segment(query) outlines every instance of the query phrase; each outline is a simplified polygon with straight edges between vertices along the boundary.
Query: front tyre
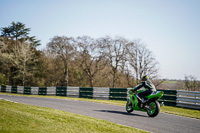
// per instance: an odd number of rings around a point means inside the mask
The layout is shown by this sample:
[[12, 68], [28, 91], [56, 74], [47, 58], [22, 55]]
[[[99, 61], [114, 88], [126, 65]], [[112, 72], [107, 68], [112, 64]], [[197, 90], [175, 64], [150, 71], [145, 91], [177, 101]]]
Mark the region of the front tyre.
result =
[[128, 99], [126, 105], [126, 111], [129, 113], [131, 113], [133, 110], [132, 104], [130, 99]]
[[158, 101], [153, 101], [148, 104], [149, 108], [148, 110], [147, 108], [147, 113], [149, 117], [153, 117], [157, 116], [160, 110], [160, 105]]

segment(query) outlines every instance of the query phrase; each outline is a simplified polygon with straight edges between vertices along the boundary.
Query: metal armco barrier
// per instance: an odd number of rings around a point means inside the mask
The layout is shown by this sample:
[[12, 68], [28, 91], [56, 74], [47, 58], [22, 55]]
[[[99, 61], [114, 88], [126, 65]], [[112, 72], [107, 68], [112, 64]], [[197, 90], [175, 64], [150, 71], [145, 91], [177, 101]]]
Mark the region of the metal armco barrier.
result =
[[31, 94], [31, 87], [24, 87], [24, 94]]
[[74, 97], [78, 98], [79, 96], [79, 87], [67, 87], [67, 96], [70, 97]]
[[11, 91], [11, 93], [17, 93], [17, 87], [16, 86], [12, 86]]
[[24, 94], [24, 86], [18, 86], [17, 89], [17, 93], [22, 94]]
[[11, 86], [7, 86], [6, 88], [6, 92], [9, 93], [13, 92], [12, 91], [11, 89], [13, 88]]
[[38, 94], [39, 95], [47, 95], [47, 88], [45, 87], [39, 87]]
[[57, 93], [56, 88], [57, 87], [47, 87], [47, 95], [54, 96], [56, 96], [56, 91]]
[[0, 88], [1, 88], [1, 92], [6, 92], [6, 86], [2, 85]]
[[67, 96], [67, 87], [62, 86], [60, 87], [56, 87], [56, 90], [53, 90], [57, 92], [55, 92], [56, 94], [56, 96]]
[[[47, 95], [60, 96], [64, 96], [82, 98], [98, 99], [107, 100], [120, 100], [125, 101], [129, 97], [128, 95], [128, 90], [132, 89], [130, 88], [112, 88], [92, 87], [94, 88], [88, 87], [67, 87], [63, 86], [59, 87], [33, 87], [13, 86], [8, 86], [0, 85], [0, 92], [15, 93], [33, 95]], [[165, 105], [170, 106], [175, 106], [187, 108], [196, 109], [200, 110], [200, 92], [192, 91], [171, 90], [164, 90], [158, 89], [158, 91], [164, 91], [164, 95], [160, 100], [159, 98], [159, 102], [164, 102]]]
[[200, 92], [192, 91], [187, 91], [177, 90], [177, 98], [176, 102], [177, 104], [176, 106], [189, 108], [198, 109], [200, 110]]
[[125, 100], [126, 102], [127, 98], [127, 88], [110, 88], [110, 92], [109, 99], [112, 100], [123, 100], [124, 101]]
[[80, 87], [79, 92], [79, 97], [82, 98], [88, 98], [92, 99], [93, 97], [93, 88], [86, 88]]
[[177, 96], [176, 98], [177, 91], [175, 90], [165, 90], [159, 89], [156, 91], [163, 91], [164, 93], [163, 97], [160, 99], [159, 98], [159, 102], [164, 102], [164, 105], [171, 106], [176, 106], [176, 102]]
[[109, 100], [110, 89], [108, 88], [94, 87], [93, 90], [93, 99], [100, 99], [105, 100]]

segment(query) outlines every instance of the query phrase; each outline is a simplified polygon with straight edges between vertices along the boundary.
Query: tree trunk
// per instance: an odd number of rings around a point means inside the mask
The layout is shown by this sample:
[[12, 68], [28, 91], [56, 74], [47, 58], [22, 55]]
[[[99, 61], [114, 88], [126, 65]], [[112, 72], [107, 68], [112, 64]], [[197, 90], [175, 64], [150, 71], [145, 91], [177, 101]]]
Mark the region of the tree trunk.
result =
[[113, 83], [112, 87], [115, 88], [116, 76], [116, 72], [114, 72], [113, 77]]
[[25, 80], [26, 68], [25, 69], [26, 64], [24, 60], [23, 64], [23, 68], [22, 77], [23, 75], [22, 82], [23, 86], [25, 86]]
[[66, 63], [65, 66], [65, 73], [64, 71], [65, 81], [64, 82], [65, 86], [68, 86], [68, 67]]
[[93, 78], [94, 77], [90, 76], [90, 87], [93, 87]]

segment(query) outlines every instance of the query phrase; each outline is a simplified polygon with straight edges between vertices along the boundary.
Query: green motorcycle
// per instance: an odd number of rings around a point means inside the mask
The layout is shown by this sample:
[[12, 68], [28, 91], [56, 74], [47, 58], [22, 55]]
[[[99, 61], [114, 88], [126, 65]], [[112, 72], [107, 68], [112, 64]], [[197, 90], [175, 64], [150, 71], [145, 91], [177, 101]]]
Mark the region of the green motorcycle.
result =
[[126, 109], [127, 112], [130, 113], [134, 110], [140, 111], [144, 111], [147, 112], [147, 113], [149, 117], [153, 117], [157, 116], [160, 110], [160, 105], [158, 101], [157, 100], [161, 98], [163, 96], [164, 92], [162, 91], [158, 91], [154, 92], [151, 94], [145, 97], [148, 100], [144, 103], [146, 104], [144, 106], [141, 102], [140, 96], [139, 98], [138, 94], [144, 91], [146, 90], [141, 90], [133, 92], [129, 90], [129, 97], [131, 97], [127, 100]]

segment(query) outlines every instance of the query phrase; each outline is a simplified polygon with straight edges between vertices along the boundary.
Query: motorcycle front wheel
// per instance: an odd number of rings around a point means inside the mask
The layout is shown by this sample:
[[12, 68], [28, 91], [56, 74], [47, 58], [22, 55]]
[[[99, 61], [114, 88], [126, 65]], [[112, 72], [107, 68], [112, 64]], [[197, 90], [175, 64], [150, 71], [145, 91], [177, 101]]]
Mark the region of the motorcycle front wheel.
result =
[[126, 111], [129, 113], [131, 113], [133, 110], [132, 104], [130, 99], [128, 99], [126, 105]]
[[158, 101], [153, 101], [148, 104], [149, 108], [148, 110], [147, 108], [147, 113], [149, 117], [153, 117], [157, 116], [160, 110], [160, 105]]

